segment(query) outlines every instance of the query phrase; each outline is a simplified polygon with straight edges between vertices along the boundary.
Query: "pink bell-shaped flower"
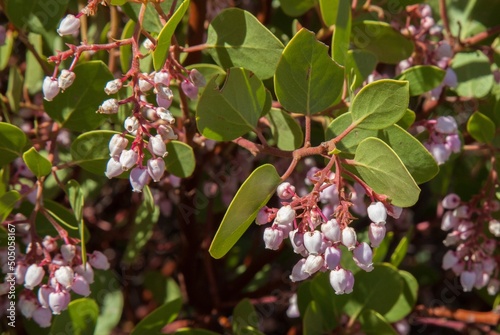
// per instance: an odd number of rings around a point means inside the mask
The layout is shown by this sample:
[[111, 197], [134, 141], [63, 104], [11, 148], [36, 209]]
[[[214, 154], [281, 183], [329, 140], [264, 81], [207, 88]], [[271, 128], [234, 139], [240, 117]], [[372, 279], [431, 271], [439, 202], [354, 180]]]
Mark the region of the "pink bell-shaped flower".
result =
[[341, 239], [341, 230], [337, 220], [335, 219], [331, 219], [321, 225], [321, 230], [326, 238], [330, 240], [331, 242], [335, 243], [340, 241]]
[[274, 228], [275, 227], [269, 227], [264, 230], [263, 240], [264, 239], [266, 249], [277, 250], [280, 246], [284, 238], [282, 230]]
[[147, 169], [144, 167], [137, 167], [133, 169], [132, 169], [130, 173], [130, 177], [129, 179], [134, 192], [142, 192], [142, 190], [147, 183], [148, 185], [149, 179], [149, 175]]

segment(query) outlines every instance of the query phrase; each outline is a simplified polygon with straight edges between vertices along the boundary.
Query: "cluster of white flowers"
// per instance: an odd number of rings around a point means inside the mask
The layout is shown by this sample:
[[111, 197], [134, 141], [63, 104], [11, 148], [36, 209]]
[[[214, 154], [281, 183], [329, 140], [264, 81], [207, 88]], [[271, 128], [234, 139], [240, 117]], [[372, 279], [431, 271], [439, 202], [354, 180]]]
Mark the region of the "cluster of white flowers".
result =
[[459, 153], [461, 150], [461, 141], [458, 132], [458, 127], [455, 119], [451, 116], [442, 116], [434, 120], [427, 120], [425, 127], [416, 130], [420, 130], [427, 129], [429, 133], [429, 138], [424, 144], [424, 145], [432, 155], [438, 164], [442, 165], [448, 160], [452, 153]]

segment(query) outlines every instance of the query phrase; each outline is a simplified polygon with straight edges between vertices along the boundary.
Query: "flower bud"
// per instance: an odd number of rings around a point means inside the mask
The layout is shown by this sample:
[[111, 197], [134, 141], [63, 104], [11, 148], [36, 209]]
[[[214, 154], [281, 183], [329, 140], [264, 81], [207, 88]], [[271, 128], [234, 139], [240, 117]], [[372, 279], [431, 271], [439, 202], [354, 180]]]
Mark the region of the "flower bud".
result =
[[352, 287], [354, 282], [354, 278], [351, 272], [342, 268], [330, 271], [330, 283], [336, 294], [338, 295], [352, 292]]
[[369, 227], [368, 234], [371, 246], [375, 248], [379, 246], [383, 240], [386, 234], [386, 228], [384, 224], [381, 224], [371, 223]]
[[48, 308], [49, 306], [49, 297], [50, 293], [55, 292], [54, 288], [48, 285], [43, 285], [39, 288], [38, 293], [38, 300], [41, 306], [45, 308]]
[[458, 195], [454, 193], [451, 193], [446, 196], [443, 199], [441, 203], [442, 205], [445, 209], [456, 209], [460, 204], [461, 199], [460, 198]]
[[63, 91], [65, 90], [72, 85], [76, 77], [76, 75], [74, 72], [63, 69], [58, 79], [58, 84], [59, 88]]
[[108, 270], [110, 266], [108, 259], [102, 252], [96, 250], [90, 255], [89, 260], [90, 265], [94, 268], [104, 270]]
[[154, 80], [155, 84], [161, 84], [167, 86], [170, 84], [170, 77], [168, 72], [164, 70], [157, 72], [154, 75]]
[[285, 183], [281, 183], [277, 188], [277, 195], [282, 199], [288, 199], [292, 198], [295, 193], [295, 187], [288, 182], [283, 182]]
[[448, 211], [444, 213], [441, 223], [441, 228], [443, 231], [447, 231], [456, 227], [459, 223], [459, 219], [452, 211]]
[[31, 318], [35, 310], [37, 309], [38, 305], [36, 299], [31, 295], [21, 295], [18, 304], [19, 309], [22, 315], [27, 318]]
[[[442, 83], [449, 87], [454, 88], [456, 88], [458, 84], [458, 79], [456, 74], [454, 70], [450, 67], [449, 66], [446, 70], [445, 76]], [[457, 131], [457, 129], [455, 129], [454, 133], [458, 132]]]
[[73, 292], [80, 295], [85, 297], [89, 295], [91, 293], [89, 284], [83, 277], [79, 275], [75, 275], [73, 281], [71, 288]]
[[162, 98], [171, 102], [172, 101], [174, 96], [172, 91], [168, 86], [161, 84], [157, 84], [155, 88], [155, 92], [157, 95], [157, 96]]
[[429, 147], [429, 151], [434, 159], [438, 165], [442, 165], [450, 158], [451, 152], [444, 144], [438, 143], [432, 143]]
[[461, 206], [460, 206], [453, 211], [454, 216], [455, 216], [462, 219], [468, 219], [469, 217], [469, 210], [468, 206], [464, 205], [463, 205]]
[[42, 243], [43, 247], [49, 252], [52, 252], [56, 250], [58, 246], [56, 240], [52, 237], [48, 235], [46, 235], [43, 240]]
[[476, 279], [476, 273], [472, 271], [463, 271], [460, 276], [460, 281], [464, 292], [468, 292], [472, 291], [472, 289], [475, 283]]
[[58, 94], [60, 90], [57, 79], [46, 76], [43, 81], [42, 90], [44, 95], [44, 99], [48, 101], [52, 101]]
[[166, 145], [161, 136], [162, 135], [157, 135], [155, 136], [151, 136], [149, 141], [148, 146], [149, 151], [155, 155], [162, 157], [164, 157], [168, 154], [166, 149]]
[[53, 314], [58, 315], [67, 308], [70, 298], [69, 293], [66, 291], [56, 291], [49, 294], [49, 306], [52, 311]]
[[450, 134], [452, 135], [447, 135], [445, 141], [446, 141], [445, 146], [448, 150], [454, 153], [460, 153], [462, 146], [462, 144], [460, 138], [458, 134]]
[[197, 87], [202, 87], [206, 86], [206, 80], [204, 76], [198, 70], [194, 69], [190, 71], [189, 76], [189, 77], [193, 84]]
[[350, 227], [347, 227], [342, 230], [342, 244], [348, 248], [348, 250], [353, 250], [355, 247], [357, 242], [357, 238], [356, 233], [354, 229]]
[[39, 266], [36, 264], [31, 264], [28, 268], [25, 275], [25, 283], [24, 285], [26, 289], [32, 290], [32, 289], [40, 284], [45, 274], [43, 267]]
[[490, 232], [496, 237], [500, 237], [500, 223], [498, 220], [492, 219], [494, 220], [489, 221], [489, 223], [488, 227]]
[[263, 239], [265, 243], [265, 248], [268, 249], [274, 250], [278, 250], [284, 238], [282, 230], [273, 227], [269, 227], [264, 230], [264, 232]]
[[144, 167], [137, 167], [133, 169], [132, 169], [130, 173], [130, 182], [134, 192], [141, 192], [144, 187], [149, 181], [149, 175], [147, 169]]
[[358, 244], [358, 245], [353, 251], [353, 258], [357, 266], [366, 271], [369, 272], [373, 270], [373, 264], [372, 259], [373, 255], [372, 250], [368, 244], [364, 242], [362, 242]]
[[51, 321], [52, 315], [50, 309], [41, 307], [38, 307], [34, 312], [32, 316], [33, 320], [42, 328], [46, 328], [50, 326], [51, 325]]
[[121, 153], [127, 146], [129, 142], [127, 138], [126, 138], [120, 134], [114, 134], [109, 143], [110, 156], [112, 157], [119, 156]]
[[452, 134], [457, 133], [457, 124], [455, 120], [452, 116], [442, 116], [437, 118], [435, 128], [436, 131], [443, 134]]
[[290, 205], [288, 205], [280, 208], [277, 213], [275, 221], [280, 224], [285, 224], [293, 222], [295, 218], [296, 214], [295, 212]]
[[300, 254], [305, 251], [304, 240], [304, 233], [298, 231], [298, 229], [296, 229], [289, 232], [289, 238], [295, 253]]
[[160, 135], [163, 140], [163, 141], [172, 140], [177, 140], [178, 138], [171, 126], [165, 125], [160, 125], [157, 129], [157, 133]]
[[172, 105], [172, 100], [170, 99], [166, 99], [159, 95], [156, 96], [156, 100], [158, 107], [159, 107], [167, 109]]
[[339, 242], [341, 239], [341, 230], [337, 220], [336, 219], [332, 219], [321, 225], [321, 230], [326, 238], [333, 242], [334, 243]]
[[307, 250], [310, 254], [314, 255], [318, 254], [320, 250], [323, 237], [323, 235], [320, 231], [316, 230], [313, 230], [315, 231], [305, 233], [303, 238], [304, 240], [304, 245]]
[[54, 272], [54, 275], [58, 283], [62, 285], [65, 289], [69, 289], [71, 286], [73, 281], [74, 275], [73, 270], [68, 266], [62, 266]]
[[155, 48], [155, 46], [153, 42], [148, 38], [146, 38], [142, 44], [144, 48], [145, 48], [149, 50], [154, 50]]
[[292, 282], [302, 281], [303, 280], [307, 279], [310, 275], [306, 272], [305, 271], [305, 265], [306, 259], [302, 258], [293, 267], [291, 275], [289, 277]]
[[147, 165], [148, 172], [154, 182], [158, 182], [160, 180], [163, 175], [165, 171], [165, 163], [163, 159], [162, 158], [158, 158], [154, 159], [152, 158], [148, 160]]
[[324, 253], [324, 259], [326, 267], [330, 270], [333, 270], [339, 266], [341, 259], [341, 251], [337, 248], [334, 246], [329, 246], [331, 247], [327, 247]]
[[313, 274], [322, 268], [324, 264], [324, 260], [322, 256], [310, 254], [307, 258], [305, 263], [304, 264], [304, 272], [311, 275]]
[[[147, 80], [142, 78], [140, 78], [138, 82], [139, 86], [139, 89], [144, 93], [152, 89], [154, 85]], [[148, 77], [149, 76], [145, 73], [143, 73], [144, 77]]]
[[109, 95], [117, 93], [122, 87], [122, 82], [120, 79], [116, 79], [108, 82], [107, 83], [104, 90], [107, 95]]
[[15, 269], [14, 275], [15, 275], [16, 280], [16, 284], [21, 285], [24, 281], [27, 269], [26, 265], [22, 263], [18, 263]]
[[137, 162], [138, 158], [138, 153], [131, 149], [129, 150], [125, 150], [121, 153], [120, 158], [119, 160], [123, 171], [126, 171], [133, 167]]
[[163, 120], [169, 122], [167, 123], [173, 124], [175, 121], [175, 119], [170, 112], [170, 111], [162, 107], [158, 107], [156, 110], [156, 113], [159, 118]]
[[111, 157], [107, 164], [105, 175], [107, 177], [110, 179], [118, 176], [123, 172], [122, 165], [118, 159], [114, 157]]
[[71, 14], [68, 14], [60, 23], [59, 28], [58, 26], [57, 33], [61, 36], [66, 35], [70, 35], [74, 34], [78, 32], [80, 27], [80, 19]]
[[94, 273], [92, 268], [90, 264], [88, 263], [86, 263], [86, 267], [84, 269], [83, 264], [74, 267], [73, 269], [76, 274], [80, 275], [90, 284], [92, 284], [94, 281]]
[[118, 100], [116, 99], [107, 99], [109, 100], [105, 100], [99, 107], [97, 113], [104, 114], [116, 114], [118, 111], [119, 107]]
[[268, 208], [269, 207], [265, 206], [261, 208], [257, 214], [256, 219], [255, 221], [257, 225], [263, 225], [268, 223], [269, 221], [270, 223], [269, 216]]
[[69, 244], [65, 244], [60, 247], [61, 255], [62, 255], [64, 260], [68, 263], [71, 263], [76, 254], [76, 249], [75, 245]]
[[397, 206], [391, 205], [390, 204], [389, 210], [388, 208], [387, 214], [394, 218], [395, 219], [399, 219], [403, 210], [403, 208]]
[[367, 210], [368, 216], [372, 222], [377, 223], [381, 223], [385, 224], [387, 217], [387, 211], [383, 203], [381, 202], [373, 202], [368, 206]]
[[181, 88], [185, 95], [192, 100], [196, 100], [198, 97], [198, 88], [190, 81], [189, 81], [186, 80], [181, 83]]
[[124, 122], [124, 128], [130, 133], [135, 135], [136, 132], [139, 127], [139, 123], [138, 119], [134, 116], [130, 117], [127, 117], [125, 121]]

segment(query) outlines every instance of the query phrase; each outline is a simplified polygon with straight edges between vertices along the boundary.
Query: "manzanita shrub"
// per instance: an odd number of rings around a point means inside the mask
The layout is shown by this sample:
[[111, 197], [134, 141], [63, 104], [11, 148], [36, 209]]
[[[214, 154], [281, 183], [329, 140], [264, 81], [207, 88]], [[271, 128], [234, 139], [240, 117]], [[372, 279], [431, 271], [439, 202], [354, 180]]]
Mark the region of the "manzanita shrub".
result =
[[500, 284], [497, 247], [500, 227], [496, 129], [500, 122], [500, 28], [498, 2], [416, 1], [281, 0], [243, 1], [161, 0], [49, 1], [3, 0], [0, 30], [1, 103], [0, 142], [0, 259], [5, 280], [0, 284], [2, 324], [7, 333], [52, 334], [296, 334], [403, 334], [432, 332], [427, 327], [446, 327], [458, 331], [493, 331], [500, 319], [495, 313], [475, 314], [472, 307], [496, 309]]

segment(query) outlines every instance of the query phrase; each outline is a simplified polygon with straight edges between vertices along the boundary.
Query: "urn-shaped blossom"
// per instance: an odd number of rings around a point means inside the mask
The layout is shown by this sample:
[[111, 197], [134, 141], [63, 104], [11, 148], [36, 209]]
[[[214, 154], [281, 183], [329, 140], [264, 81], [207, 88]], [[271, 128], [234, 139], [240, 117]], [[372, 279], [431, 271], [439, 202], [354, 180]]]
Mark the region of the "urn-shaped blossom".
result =
[[323, 234], [319, 231], [317, 230], [313, 230], [315, 231], [304, 233], [304, 238], [303, 236], [304, 244], [304, 245], [308, 252], [313, 255], [317, 255], [320, 252], [323, 238]]
[[443, 258], [442, 267], [445, 271], [446, 270], [450, 269], [458, 263], [459, 259], [456, 254], [456, 252], [452, 250], [448, 250], [445, 254]]
[[25, 276], [24, 287], [30, 290], [31, 290], [40, 284], [45, 274], [43, 267], [39, 266], [36, 264], [31, 264], [27, 269]]
[[162, 70], [157, 72], [154, 75], [154, 80], [155, 84], [161, 84], [167, 86], [170, 84], [170, 77], [168, 71]]
[[63, 69], [58, 79], [58, 85], [60, 89], [64, 91], [65, 90], [72, 85], [76, 77], [75, 73], [71, 71], [64, 69]]
[[277, 195], [282, 199], [290, 199], [295, 193], [295, 187], [288, 182], [282, 182], [277, 188]]
[[342, 268], [330, 271], [330, 283], [336, 294], [338, 295], [346, 293], [351, 293], [354, 283], [354, 278], [351, 272]]
[[368, 230], [368, 234], [370, 242], [370, 244], [373, 248], [378, 247], [383, 240], [386, 234], [386, 229], [385, 224], [383, 224], [371, 223]]
[[494, 220], [490, 220], [488, 226], [490, 232], [496, 237], [500, 237], [500, 221], [493, 219]]
[[269, 207], [265, 206], [261, 208], [257, 214], [255, 221], [257, 225], [263, 225], [269, 222], [269, 213], [268, 208]]
[[198, 96], [198, 87], [197, 87], [190, 81], [186, 80], [181, 83], [181, 88], [185, 95], [192, 100], [196, 100]]
[[305, 264], [306, 260], [305, 258], [301, 258], [294, 266], [292, 269], [292, 273], [289, 277], [292, 282], [302, 281], [303, 280], [307, 279], [310, 275], [306, 272], [305, 271]]
[[119, 79], [115, 79], [108, 82], [107, 83], [104, 90], [107, 95], [109, 95], [117, 93], [122, 87], [122, 81]]
[[161, 136], [162, 135], [156, 134], [158, 135], [152, 136], [150, 138], [148, 144], [148, 149], [154, 154], [161, 157], [165, 157], [168, 153], [167, 152], [166, 145]]
[[324, 258], [326, 267], [331, 270], [333, 270], [339, 266], [341, 259], [341, 253], [340, 249], [339, 249], [334, 246], [329, 246], [331, 247], [327, 247], [324, 253]]
[[437, 118], [435, 128], [437, 132], [444, 134], [452, 134], [457, 132], [457, 124], [455, 120], [452, 116], [442, 116]]
[[464, 293], [465, 292], [470, 292], [474, 286], [476, 281], [476, 273], [472, 271], [463, 271], [460, 276], [460, 282], [463, 288]]
[[175, 133], [171, 126], [165, 125], [160, 125], [157, 129], [157, 133], [161, 136], [164, 141], [171, 140], [175, 140], [179, 137]]
[[72, 286], [74, 274], [72, 268], [68, 266], [62, 266], [54, 272], [54, 275], [58, 283], [60, 283], [65, 289], [69, 289]]
[[148, 160], [147, 165], [148, 172], [154, 182], [158, 182], [162, 177], [165, 171], [165, 163], [163, 159], [164, 158], [158, 158], [154, 159], [152, 158]]
[[32, 319], [42, 328], [46, 328], [50, 326], [51, 322], [52, 314], [49, 308], [39, 307], [33, 312]]
[[119, 108], [119, 104], [117, 99], [107, 99], [100, 105], [97, 112], [103, 114], [115, 114], [117, 113]]
[[293, 222], [295, 218], [296, 214], [295, 212], [290, 205], [287, 205], [280, 208], [277, 213], [275, 221], [280, 224], [285, 224]]
[[31, 318], [35, 310], [37, 309], [38, 305], [37, 300], [31, 295], [21, 295], [21, 296], [18, 303], [18, 307], [22, 315], [27, 318]]
[[54, 288], [48, 285], [43, 285], [39, 288], [38, 293], [38, 300], [41, 306], [45, 308], [48, 308], [49, 306], [49, 294], [55, 291]]
[[105, 270], [109, 269], [110, 265], [108, 259], [102, 252], [96, 250], [90, 255], [89, 260], [89, 262], [93, 268], [99, 269], [101, 270]]
[[305, 272], [311, 275], [318, 271], [319, 270], [324, 266], [324, 260], [322, 256], [318, 255], [311, 254], [306, 258], [306, 262], [304, 264], [304, 272]]
[[137, 152], [131, 149], [132, 150], [123, 150], [123, 151], [120, 156], [120, 162], [123, 171], [129, 170], [131, 168], [136, 164], [138, 157], [138, 156]]
[[385, 223], [387, 218], [387, 211], [383, 203], [381, 202], [373, 202], [368, 206], [367, 211], [368, 215], [371, 221], [375, 223]]
[[124, 122], [124, 128], [130, 133], [134, 135], [139, 127], [139, 123], [138, 119], [134, 116], [130, 116], [132, 117], [127, 117]]
[[65, 35], [69, 35], [77, 33], [80, 27], [80, 19], [71, 14], [69, 14], [61, 21], [57, 30], [57, 33], [61, 36]]
[[173, 116], [170, 111], [163, 107], [159, 107], [156, 109], [156, 113], [159, 118], [163, 120], [168, 122], [168, 123], [172, 124], [175, 122], [175, 118]]
[[72, 291], [82, 296], [87, 296], [91, 293], [89, 283], [82, 276], [78, 275], [77, 275], [75, 276], [74, 277], [73, 282], [71, 287]]
[[139, 89], [144, 93], [152, 89], [154, 85], [149, 81], [145, 79], [144, 78], [147, 78], [149, 78], [148, 77], [147, 73], [143, 73], [143, 76], [145, 77], [139, 79], [138, 83], [139, 85]]
[[372, 250], [368, 244], [364, 242], [362, 242], [358, 244], [358, 245], [353, 251], [353, 258], [356, 264], [357, 265], [362, 269], [368, 272], [372, 271], [373, 269], [373, 264], [372, 260], [373, 254]]
[[296, 229], [289, 232], [289, 238], [295, 253], [300, 254], [305, 251], [304, 240], [304, 236], [305, 234], [297, 229]]
[[42, 85], [42, 89], [44, 97], [44, 99], [48, 101], [52, 101], [58, 94], [60, 90], [57, 79], [53, 78], [46, 76], [48, 77], [45, 77]]
[[189, 76], [189, 77], [193, 84], [197, 87], [204, 87], [206, 84], [206, 80], [202, 73], [195, 69], [194, 69], [190, 71]]
[[135, 168], [131, 170], [129, 179], [134, 192], [142, 192], [142, 191], [144, 187], [149, 181], [149, 174], [146, 168], [144, 167], [135, 167]]
[[92, 266], [88, 263], [87, 263], [85, 268], [84, 268], [83, 264], [76, 266], [73, 268], [74, 272], [75, 273], [80, 275], [85, 278], [86, 281], [90, 284], [92, 284], [94, 281], [94, 272]]
[[109, 143], [110, 156], [112, 157], [119, 156], [121, 153], [127, 146], [129, 142], [127, 138], [126, 138], [120, 134], [114, 134]]
[[68, 305], [70, 300], [70, 296], [68, 292], [66, 291], [56, 291], [49, 294], [49, 306], [52, 311], [53, 314], [57, 315], [59, 314], [66, 309]]
[[356, 233], [354, 229], [350, 227], [347, 227], [342, 230], [342, 244], [348, 248], [348, 250], [353, 250], [355, 247], [357, 242], [357, 238]]
[[326, 238], [335, 243], [335, 242], [339, 242], [341, 239], [341, 230], [337, 220], [335, 219], [331, 219], [321, 225], [321, 230]]
[[119, 176], [123, 171], [122, 165], [119, 160], [120, 159], [115, 157], [111, 157], [108, 161], [106, 168], [105, 175], [107, 177], [110, 179], [114, 177]]
[[445, 196], [441, 202], [442, 206], [446, 209], [456, 209], [460, 204], [461, 199], [460, 198], [457, 194], [453, 193], [451, 193], [446, 196]]
[[274, 228], [275, 227], [269, 227], [264, 230], [263, 240], [264, 239], [266, 249], [277, 250], [281, 244], [284, 238], [282, 230]]

